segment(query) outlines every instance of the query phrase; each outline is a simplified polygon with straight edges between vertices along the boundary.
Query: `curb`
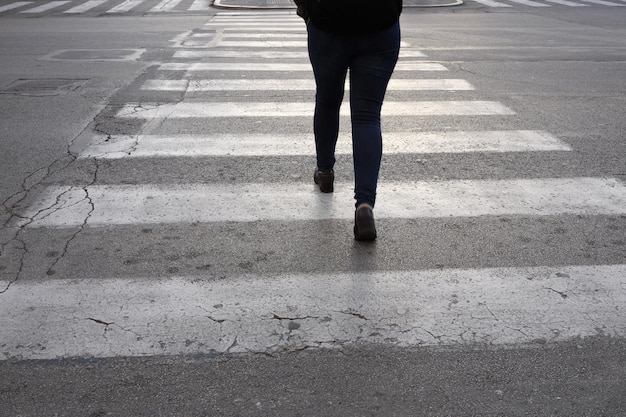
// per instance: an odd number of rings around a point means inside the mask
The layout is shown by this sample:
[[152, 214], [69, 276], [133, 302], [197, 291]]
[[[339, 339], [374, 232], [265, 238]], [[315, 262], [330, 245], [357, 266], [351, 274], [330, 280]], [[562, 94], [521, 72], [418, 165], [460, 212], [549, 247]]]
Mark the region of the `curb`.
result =
[[[246, 1], [244, 0], [214, 0], [213, 6], [217, 8], [230, 9], [238, 9], [245, 10], [249, 9], [254, 10], [278, 10], [291, 9], [295, 10], [297, 8], [293, 4], [292, 0], [283, 0], [283, 4], [269, 4], [265, 5], [257, 4], [239, 4]], [[404, 4], [403, 7], [408, 8], [421, 8], [444, 7], [452, 7], [464, 4], [464, 0], [454, 0], [448, 3], [435, 4], [431, 1], [425, 0], [430, 4]], [[256, 3], [269, 0], [252, 0]], [[280, 1], [273, 0], [274, 3], [279, 3]], [[412, 3], [420, 3], [418, 1]]]

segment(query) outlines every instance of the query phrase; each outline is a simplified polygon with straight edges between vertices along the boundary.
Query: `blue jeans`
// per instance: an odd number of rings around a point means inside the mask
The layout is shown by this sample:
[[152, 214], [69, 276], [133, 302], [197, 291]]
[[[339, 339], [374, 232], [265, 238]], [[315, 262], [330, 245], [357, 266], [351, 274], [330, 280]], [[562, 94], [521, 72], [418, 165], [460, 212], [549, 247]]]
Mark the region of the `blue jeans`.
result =
[[400, 28], [398, 23], [386, 30], [365, 35], [347, 36], [336, 35], [318, 29], [309, 22], [308, 29], [308, 49], [317, 87], [314, 120], [314, 130], [317, 158], [317, 168], [322, 171], [331, 171], [335, 163], [335, 149], [339, 131], [340, 107], [343, 100], [346, 75], [350, 69], [350, 101], [356, 205], [367, 203], [374, 207], [378, 178], [382, 155], [381, 110], [388, 83], [397, 62], [400, 45]]

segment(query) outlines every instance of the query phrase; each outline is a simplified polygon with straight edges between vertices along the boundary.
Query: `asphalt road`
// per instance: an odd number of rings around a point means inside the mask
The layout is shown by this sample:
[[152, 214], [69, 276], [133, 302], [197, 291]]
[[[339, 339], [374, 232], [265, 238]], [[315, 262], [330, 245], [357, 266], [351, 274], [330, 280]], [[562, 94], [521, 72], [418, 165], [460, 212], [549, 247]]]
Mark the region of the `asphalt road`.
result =
[[313, 95], [302, 36], [304, 26], [284, 13], [267, 20], [246, 10], [233, 17], [222, 10], [147, 12], [156, 2], [134, 12], [109, 14], [97, 8], [74, 15], [60, 11], [23, 14], [20, 7], [0, 13], [0, 197], [3, 203], [0, 266], [0, 416], [208, 415], [213, 416], [626, 416], [626, 267], [626, 117], [626, 8], [600, 4], [494, 7], [469, 2], [458, 8], [405, 10], [402, 20], [404, 53], [387, 96], [386, 137], [377, 220], [380, 239], [366, 246], [352, 241], [351, 160], [346, 116], [337, 164], [338, 190], [331, 199], [316, 193], [310, 179], [314, 165], [309, 108]]

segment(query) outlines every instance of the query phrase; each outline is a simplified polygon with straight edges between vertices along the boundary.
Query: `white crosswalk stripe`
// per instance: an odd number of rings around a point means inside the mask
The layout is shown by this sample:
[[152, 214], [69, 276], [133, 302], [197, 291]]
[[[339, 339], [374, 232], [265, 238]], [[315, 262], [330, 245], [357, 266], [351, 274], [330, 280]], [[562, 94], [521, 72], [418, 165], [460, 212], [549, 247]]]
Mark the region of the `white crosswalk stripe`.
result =
[[599, 5], [610, 6], [608, 7], [622, 6], [620, 7], [626, 6], [626, 5], [622, 4], [618, 4], [614, 2], [610, 2], [603, 0], [580, 0], [586, 3], [590, 3]]
[[[245, 63], [247, 62], [237, 63], [202, 62], [198, 63], [165, 63], [160, 65], [160, 70], [181, 71], [251, 71], [255, 72], [262, 71], [267, 71], [310, 72], [310, 64], [304, 63], [278, 63], [274, 62], [268, 63]], [[397, 64], [395, 71], [447, 71], [447, 68], [440, 63], [412, 61], [404, 61]]]
[[511, 1], [511, 2], [532, 7], [551, 7], [547, 4], [543, 3], [539, 3], [535, 1], [527, 0], [508, 0]]
[[600, 265], [594, 266], [503, 268], [459, 270], [387, 271], [364, 273], [280, 275], [270, 278], [250, 274], [223, 281], [207, 281], [190, 277], [174, 277], [158, 280], [129, 277], [104, 280], [48, 280], [40, 283], [26, 282], [16, 284], [12, 290], [14, 295], [0, 304], [4, 324], [0, 329], [2, 340], [17, 344], [14, 353], [23, 359], [52, 359], [85, 355], [86, 348], [95, 357], [196, 354], [200, 352], [269, 353], [298, 348], [336, 348], [345, 343], [397, 341], [398, 346], [466, 345], [512, 345], [530, 340], [557, 342], [596, 335], [600, 322], [606, 336], [624, 335], [626, 319], [625, 305], [626, 265]]
[[[275, 352], [311, 347], [330, 348], [356, 342], [389, 344], [400, 346], [531, 343], [538, 340], [556, 342], [597, 335], [625, 336], [626, 265], [545, 265], [526, 257], [523, 265], [486, 267], [416, 269], [360, 265], [358, 272], [298, 272], [256, 273], [229, 275], [222, 281], [189, 274], [109, 276], [87, 279], [20, 280], [11, 284], [0, 281], [10, 295], [0, 306], [2, 358], [45, 359], [80, 356], [100, 357], [225, 352]], [[243, 13], [222, 13], [174, 46], [173, 62], [161, 63], [137, 88], [138, 95], [178, 97], [112, 104], [109, 118], [132, 130], [108, 134], [94, 133], [77, 154], [77, 164], [93, 162], [99, 171], [93, 183], [83, 184], [74, 179], [47, 184], [8, 225], [31, 234], [71, 233], [132, 233], [157, 227], [184, 232], [198, 225], [228, 229], [266, 224], [288, 225], [295, 237], [305, 224], [352, 224], [353, 183], [339, 179], [332, 194], [320, 194], [310, 179], [312, 167], [304, 167], [307, 179], [258, 175], [254, 180], [204, 179], [204, 173], [219, 169], [212, 162], [312, 159], [315, 152], [311, 129], [304, 131], [283, 122], [288, 118], [312, 124], [314, 83], [304, 44], [292, 48], [283, 42], [305, 32], [303, 24], [287, 31], [275, 31], [278, 21], [298, 22], [291, 14], [260, 15]], [[454, 71], [406, 45], [382, 113], [399, 121], [384, 131], [384, 156], [403, 161], [411, 175], [381, 179], [375, 216], [384, 223], [454, 219], [460, 225], [482, 220], [527, 222], [573, 216], [583, 223], [593, 216], [626, 216], [626, 185], [617, 179], [571, 174], [546, 176], [530, 170], [494, 179], [481, 174], [463, 179], [422, 179], [413, 165], [420, 155], [457, 160], [497, 156], [572, 155], [572, 146], [545, 130], [502, 128], [502, 120], [514, 126], [517, 110], [497, 101], [475, 99], [480, 94], [471, 83], [459, 78], [429, 78]], [[144, 170], [147, 160], [160, 168], [173, 161], [203, 171], [201, 180], [170, 181], [168, 169], [138, 181], [127, 171]], [[229, 36], [211, 36], [206, 50], [185, 45], [208, 27], [217, 27]], [[475, 117], [481, 130], [452, 130], [441, 120]], [[342, 126], [336, 154], [351, 155], [350, 133]], [[282, 50], [263, 51], [248, 42], [258, 38], [275, 40]], [[421, 101], [412, 91], [426, 91], [446, 99]], [[138, 6], [139, 1], [127, 0], [116, 7], [118, 13]], [[93, 1], [66, 11], [76, 14], [96, 7]], [[155, 6], [165, 12], [178, 6], [167, 0]], [[116, 163], [120, 175], [100, 179]], [[288, 237], [254, 236], [251, 245], [255, 242]], [[230, 242], [224, 241], [224, 252], [207, 256], [228, 256]], [[349, 116], [349, 106], [343, 105], [342, 116]], [[296, 238], [291, 244], [297, 247], [304, 244]]]
[[[22, 221], [18, 226], [41, 227], [66, 227], [79, 226], [85, 222], [89, 226], [126, 225], [169, 223], [246, 222], [266, 220], [304, 220], [349, 219], [353, 214], [335, 201], [351, 201], [352, 184], [336, 184], [333, 195], [320, 195], [311, 192], [312, 186], [274, 184], [269, 190], [267, 184], [252, 184], [226, 185], [178, 184], [173, 186], [161, 185], [137, 186], [132, 185], [76, 187], [50, 187], [26, 214], [28, 221]], [[482, 216], [523, 215], [547, 216], [562, 214], [626, 214], [626, 188], [615, 179], [567, 178], [563, 179], [495, 180], [382, 183], [378, 191], [377, 215], [378, 219], [389, 218], [471, 217]], [[295, 210], [296, 206], [308, 209]], [[203, 209], [211, 206], [210, 212]], [[265, 207], [256, 211], [254, 207]]]
[[127, 12], [142, 4], [144, 0], [125, 0], [125, 1], [112, 8], [105, 13], [122, 13]]
[[[309, 155], [314, 150], [310, 135], [304, 134], [276, 135], [260, 134], [240, 135], [222, 134], [210, 136], [184, 135], [166, 136], [150, 135], [103, 137], [94, 137], [93, 142], [79, 157], [86, 158], [94, 157], [108, 159], [136, 157], [174, 156], [261, 156], [270, 154], [277, 155]], [[467, 132], [418, 132], [404, 133], [390, 132], [385, 134], [385, 154], [411, 153], [422, 154], [435, 153], [510, 152], [572, 151], [570, 147], [546, 132], [536, 131], [487, 131]], [[337, 154], [351, 154], [350, 137], [346, 134], [342, 134], [338, 143]]]
[[[120, 118], [138, 118], [147, 119], [168, 118], [172, 119], [181, 118], [271, 117], [305, 117], [313, 113], [314, 104], [310, 102], [303, 103], [295, 102], [280, 103], [276, 102], [234, 102], [206, 103], [180, 102], [182, 103], [160, 105], [147, 103], [128, 104], [122, 107], [116, 116]], [[443, 115], [447, 116], [496, 115], [512, 115], [516, 113], [498, 102], [486, 101], [422, 101], [418, 102], [387, 102], [383, 105], [382, 116], [432, 116]], [[350, 111], [348, 107], [342, 106], [341, 115], [348, 116]]]
[[10, 10], [22, 7], [34, 3], [31, 1], [19, 1], [21, 2], [17, 2], [2, 6], [0, 6], [0, 13]]
[[210, 8], [211, 4], [211, 0], [194, 0], [190, 7], [189, 6], [189, 11], [208, 11]]
[[106, 3], [107, 0], [90, 0], [86, 2], [70, 9], [63, 12], [63, 13], [74, 14], [79, 14], [97, 7], [105, 3]]
[[497, 8], [504, 7], [512, 7], [511, 5], [499, 2], [492, 0], [472, 0], [474, 1], [481, 4], [491, 7]]
[[162, 0], [159, 4], [150, 9], [150, 12], [164, 12], [173, 10], [182, 0]]
[[60, 7], [70, 2], [71, 1], [54, 1], [38, 6], [34, 8], [22, 11], [19, 13], [33, 13], [31, 14], [44, 12], [52, 9]]
[[[148, 80], [142, 85], [141, 90], [174, 91], [185, 91], [191, 93], [214, 91], [309, 91], [315, 90], [315, 82], [311, 79], [261, 79], [227, 80], [206, 80]], [[446, 90], [450, 91], [473, 90], [473, 86], [463, 79], [392, 79], [388, 87], [388, 91], [405, 91]], [[349, 91], [349, 83], [346, 83], [346, 90]]]
[[[231, 156], [235, 157], [273, 155], [310, 155], [314, 150], [310, 134], [291, 134], [287, 135], [269, 134], [217, 134], [212, 136], [190, 135], [151, 135], [102, 137], [95, 136], [91, 144], [80, 154], [80, 158], [95, 158], [110, 159], [179, 156]], [[385, 137], [385, 154], [416, 153], [414, 154], [491, 152], [525, 152], [572, 151], [569, 146], [548, 133], [540, 131], [457, 131], [453, 132], [386, 132]], [[340, 134], [337, 147], [337, 154], [348, 154], [352, 152], [349, 134]]]
[[584, 7], [589, 5], [578, 3], [577, 3], [567, 0], [544, 0], [548, 2], [566, 6], [575, 7]]
[[[220, 58], [252, 58], [275, 59], [308, 59], [308, 52], [304, 51], [288, 51], [290, 52], [271, 50], [264, 51], [252, 50], [190, 50], [187, 49], [175, 51], [173, 58], [184, 59]], [[400, 52], [400, 58], [423, 58], [427, 56], [423, 52], [404, 48]]]

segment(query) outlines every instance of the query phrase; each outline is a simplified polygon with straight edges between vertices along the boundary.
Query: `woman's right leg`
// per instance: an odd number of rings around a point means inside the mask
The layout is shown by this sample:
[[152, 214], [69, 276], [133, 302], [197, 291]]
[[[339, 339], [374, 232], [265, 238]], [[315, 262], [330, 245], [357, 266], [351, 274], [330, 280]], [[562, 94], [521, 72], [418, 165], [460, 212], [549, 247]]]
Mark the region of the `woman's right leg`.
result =
[[345, 38], [315, 28], [313, 24], [309, 23], [308, 28], [308, 42], [309, 56], [313, 69], [316, 85], [316, 94], [314, 120], [314, 131], [317, 159], [317, 169], [323, 172], [329, 172], [333, 170], [335, 159], [335, 149], [339, 131], [340, 113], [340, 107], [343, 100], [345, 81], [350, 58], [349, 53], [346, 49], [347, 43]]

